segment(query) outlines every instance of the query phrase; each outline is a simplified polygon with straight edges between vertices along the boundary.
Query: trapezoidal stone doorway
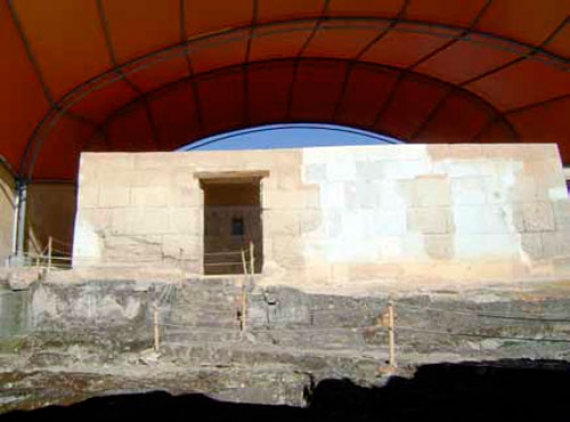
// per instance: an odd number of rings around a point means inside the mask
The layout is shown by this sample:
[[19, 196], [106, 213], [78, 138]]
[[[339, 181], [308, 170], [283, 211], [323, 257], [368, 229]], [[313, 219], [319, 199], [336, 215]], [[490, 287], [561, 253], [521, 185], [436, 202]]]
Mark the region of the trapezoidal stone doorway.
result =
[[[199, 177], [204, 194], [204, 244], [203, 269], [205, 275], [244, 274], [244, 263], [243, 258], [245, 257], [247, 271], [250, 270], [251, 257], [253, 252], [255, 273], [261, 273], [263, 265], [263, 238], [261, 196], [261, 176], [256, 175], [236, 174], [231, 176], [219, 174], [203, 175]], [[245, 256], [241, 254], [244, 250]]]

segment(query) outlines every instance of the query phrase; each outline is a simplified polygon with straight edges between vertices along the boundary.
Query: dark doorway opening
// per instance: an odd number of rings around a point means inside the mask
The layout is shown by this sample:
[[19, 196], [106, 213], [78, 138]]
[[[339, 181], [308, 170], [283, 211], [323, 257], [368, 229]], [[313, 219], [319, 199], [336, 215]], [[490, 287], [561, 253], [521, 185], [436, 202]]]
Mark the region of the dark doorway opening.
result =
[[263, 238], [261, 209], [261, 176], [236, 176], [234, 177], [211, 177], [201, 178], [201, 184], [204, 194], [204, 274], [209, 275], [242, 274], [246, 271], [250, 272], [252, 263], [255, 273], [260, 273], [263, 265]]

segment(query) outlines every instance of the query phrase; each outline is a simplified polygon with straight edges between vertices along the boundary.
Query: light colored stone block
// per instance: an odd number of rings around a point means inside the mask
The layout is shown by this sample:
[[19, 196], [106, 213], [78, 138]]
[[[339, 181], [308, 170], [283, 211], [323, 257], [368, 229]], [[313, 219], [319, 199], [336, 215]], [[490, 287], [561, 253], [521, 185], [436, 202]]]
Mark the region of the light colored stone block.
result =
[[555, 228], [554, 215], [551, 204], [547, 202], [535, 202], [533, 203], [526, 203], [522, 205], [524, 223], [525, 231], [530, 232], [553, 231]]
[[517, 231], [513, 218], [513, 211], [512, 207], [508, 205], [502, 206], [491, 205], [487, 206], [474, 205], [470, 206], [457, 206], [453, 207], [453, 213], [456, 233], [461, 234], [500, 234], [513, 233]]
[[167, 204], [167, 189], [163, 187], [132, 187], [131, 190], [131, 204], [136, 207], [165, 207]]
[[484, 204], [487, 202], [487, 195], [488, 195], [486, 183], [486, 179], [483, 177], [463, 177], [461, 178], [455, 178], [451, 179], [451, 195], [453, 203], [465, 205]]
[[172, 208], [168, 210], [167, 215], [162, 215], [169, 220], [169, 233], [194, 235], [196, 236], [201, 234], [203, 225], [203, 212], [195, 208]]
[[436, 206], [446, 206], [450, 204], [451, 198], [451, 190], [450, 181], [447, 177], [435, 176], [425, 176], [413, 180], [410, 193], [409, 204], [417, 207]]
[[165, 188], [167, 199], [167, 203], [168, 207], [190, 207], [201, 208], [203, 207], [204, 195], [202, 190], [197, 185], [193, 188], [185, 186], [170, 186]]
[[520, 248], [520, 244], [519, 235], [515, 234], [456, 234], [454, 238], [454, 247], [455, 253], [454, 257], [457, 259], [511, 259], [518, 256]]
[[453, 217], [449, 208], [425, 207], [420, 208], [409, 208], [407, 214], [407, 232], [417, 232], [425, 234], [445, 234], [453, 231]]
[[487, 151], [489, 148], [478, 143], [473, 144], [450, 144], [445, 152], [445, 158], [448, 159], [459, 160], [457, 159], [480, 160], [484, 155], [483, 150]]
[[300, 232], [302, 236], [309, 235], [316, 232], [320, 232], [323, 227], [323, 223], [322, 212], [319, 210], [304, 210], [300, 215]]
[[522, 233], [521, 236], [521, 251], [524, 255], [523, 260], [529, 259], [530, 260], [538, 260], [544, 258], [544, 252], [542, 238], [540, 233]]
[[564, 256], [570, 256], [570, 231], [561, 231], [557, 232], [544, 232], [540, 234], [545, 258], [552, 258]]
[[300, 232], [300, 216], [298, 212], [291, 212], [280, 210], [266, 210], [263, 215], [264, 232], [266, 236], [270, 238], [284, 236], [299, 236]]
[[552, 204], [555, 218], [556, 228], [558, 230], [570, 230], [570, 200], [560, 200], [562, 201], [557, 201]]
[[325, 163], [309, 163], [303, 167], [303, 183], [308, 184], [319, 184], [325, 182], [327, 178], [327, 169]]
[[148, 263], [154, 261], [158, 263], [163, 261], [162, 248], [162, 240], [161, 236], [151, 235], [146, 234], [144, 235], [135, 235], [107, 236], [104, 240], [105, 246], [103, 252], [103, 260], [108, 263], [116, 263], [133, 265]]
[[163, 257], [177, 260], [187, 260], [202, 261], [203, 257], [203, 238], [199, 236], [173, 234], [175, 235], [163, 235], [161, 239]]
[[374, 181], [383, 180], [385, 176], [384, 161], [378, 160], [370, 161], [367, 160], [363, 161], [356, 161], [356, 179], [359, 180]]
[[341, 182], [354, 180], [356, 175], [356, 165], [354, 161], [337, 159], [326, 164], [326, 176], [328, 182]]
[[78, 222], [86, 223], [93, 227], [94, 229], [99, 231], [104, 232], [112, 228], [113, 216], [114, 210], [110, 209], [92, 208], [83, 208], [78, 211], [76, 218]]
[[99, 207], [106, 208], [116, 208], [125, 207], [129, 206], [130, 202], [130, 188], [126, 187], [119, 187], [111, 185], [103, 188], [99, 189], [98, 203]]
[[405, 207], [399, 209], [395, 208], [393, 209], [383, 209], [373, 210], [374, 227], [370, 229], [369, 233], [373, 233], [378, 236], [399, 236], [404, 235], [407, 231], [407, 215]]
[[345, 183], [335, 182], [337, 183], [328, 183], [321, 186], [320, 199], [321, 207], [325, 209], [336, 208], [345, 208], [346, 204], [345, 193]]
[[527, 176], [518, 176], [515, 180], [510, 190], [510, 194], [508, 198], [510, 202], [533, 202], [537, 200], [537, 187], [535, 179], [531, 177]]
[[78, 191], [78, 204], [80, 208], [95, 208], [99, 206], [99, 188], [97, 185], [93, 186], [88, 185]]
[[170, 233], [169, 217], [167, 210], [157, 209], [147, 209], [117, 208], [113, 210], [112, 223], [112, 234], [117, 235], [160, 235]]
[[449, 260], [453, 259], [455, 251], [454, 246], [454, 235], [435, 235], [427, 235], [423, 237], [424, 242], [425, 252], [431, 259], [438, 260]]
[[348, 182], [344, 184], [344, 196], [347, 206], [351, 208], [356, 208], [375, 209], [379, 207], [381, 200], [381, 195], [380, 184], [376, 182], [363, 181], [351, 182], [353, 183]]
[[280, 210], [289, 210], [304, 209], [304, 202], [305, 198], [302, 190], [298, 190], [266, 189], [262, 193], [263, 209]]

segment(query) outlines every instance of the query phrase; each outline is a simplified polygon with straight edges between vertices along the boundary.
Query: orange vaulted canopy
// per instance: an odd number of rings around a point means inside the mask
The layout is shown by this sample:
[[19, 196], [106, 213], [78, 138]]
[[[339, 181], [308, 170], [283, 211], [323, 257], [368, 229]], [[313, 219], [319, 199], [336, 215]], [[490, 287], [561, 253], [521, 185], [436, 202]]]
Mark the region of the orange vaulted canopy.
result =
[[37, 179], [74, 180], [80, 151], [129, 151], [170, 150], [208, 135], [258, 124], [284, 122], [322, 122], [343, 124], [384, 133], [411, 142], [558, 142], [565, 161], [570, 164], [570, 0], [32, 0], [2, 0], [0, 7], [0, 154], [23, 177]]

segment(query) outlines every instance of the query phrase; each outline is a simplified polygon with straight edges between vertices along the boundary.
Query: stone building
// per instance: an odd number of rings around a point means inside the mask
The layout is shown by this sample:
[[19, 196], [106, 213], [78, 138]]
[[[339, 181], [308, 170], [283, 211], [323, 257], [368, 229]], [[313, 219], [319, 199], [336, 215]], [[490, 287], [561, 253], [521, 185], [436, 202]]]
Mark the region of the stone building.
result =
[[263, 282], [293, 285], [338, 285], [391, 280], [403, 285], [409, 283], [418, 286], [434, 281], [461, 282], [511, 282], [564, 277], [570, 267], [570, 205], [557, 146], [553, 144], [465, 144], [395, 145], [211, 152], [159, 153], [84, 153], [81, 158], [73, 253], [75, 266], [151, 265], [180, 267], [193, 274], [243, 274], [241, 250], [248, 252], [253, 244], [256, 271]]

